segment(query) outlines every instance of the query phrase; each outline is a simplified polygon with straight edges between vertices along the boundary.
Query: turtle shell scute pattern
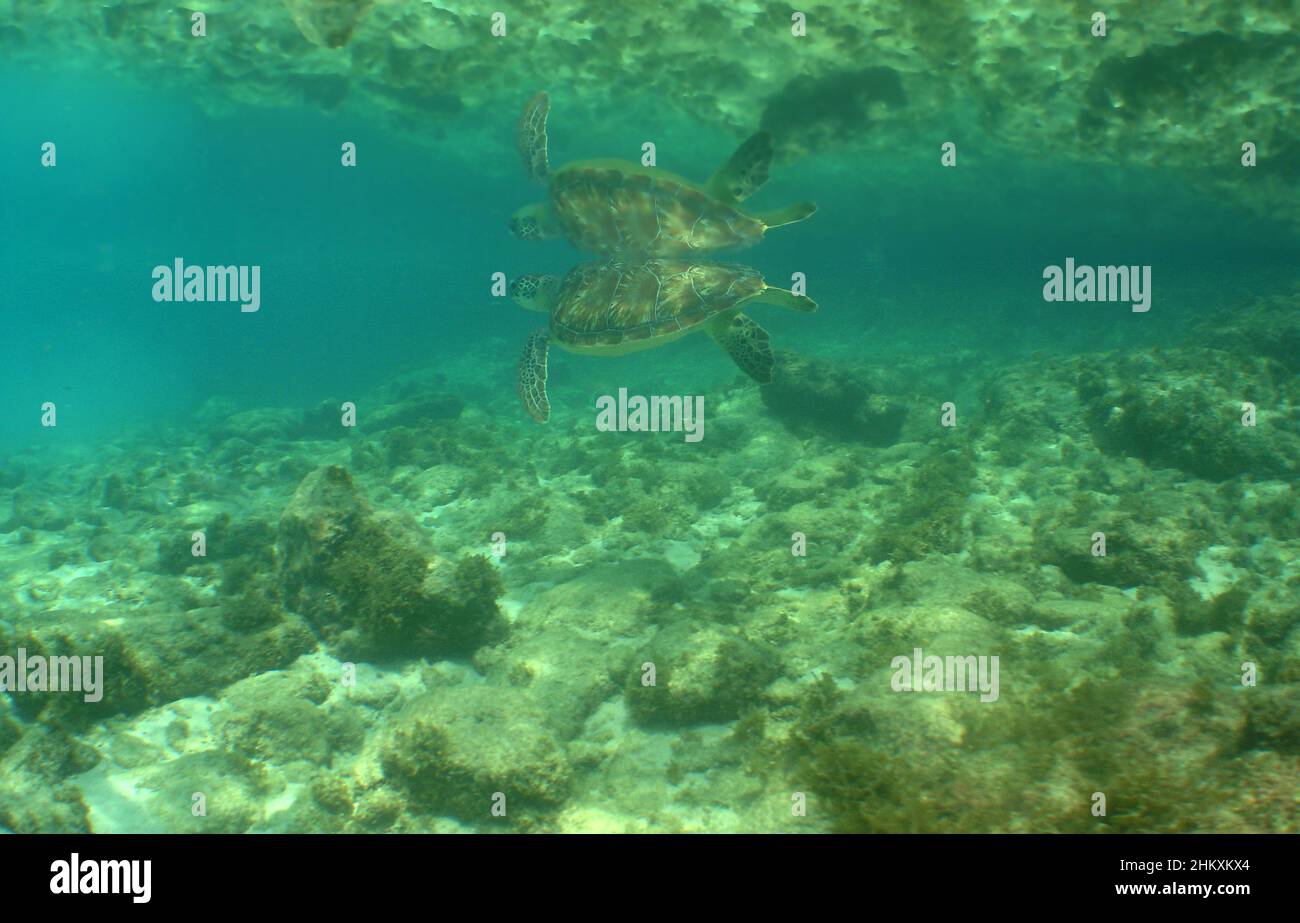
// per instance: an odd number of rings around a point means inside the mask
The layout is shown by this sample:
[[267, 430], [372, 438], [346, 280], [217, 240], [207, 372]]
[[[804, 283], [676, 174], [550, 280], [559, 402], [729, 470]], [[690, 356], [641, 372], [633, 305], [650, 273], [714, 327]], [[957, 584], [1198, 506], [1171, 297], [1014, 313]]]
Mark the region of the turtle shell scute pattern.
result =
[[760, 241], [766, 229], [761, 221], [719, 202], [695, 187], [633, 168], [577, 167], [561, 171], [552, 177], [549, 194], [564, 235], [579, 249], [599, 253], [634, 253], [652, 256], [668, 256], [747, 247]]
[[658, 339], [683, 332], [763, 292], [763, 278], [756, 270], [737, 264], [675, 260], [652, 260], [635, 263], [612, 260], [580, 264], [569, 272], [561, 283], [551, 321], [551, 333], [560, 341], [576, 347], [618, 346], [634, 341]]

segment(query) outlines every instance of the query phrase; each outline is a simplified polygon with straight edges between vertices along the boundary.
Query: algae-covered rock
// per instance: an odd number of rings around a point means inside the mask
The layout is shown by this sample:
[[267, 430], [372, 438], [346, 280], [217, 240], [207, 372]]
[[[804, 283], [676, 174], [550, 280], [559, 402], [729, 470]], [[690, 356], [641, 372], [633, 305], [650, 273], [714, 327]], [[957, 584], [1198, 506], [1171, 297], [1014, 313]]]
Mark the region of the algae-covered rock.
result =
[[968, 611], [995, 625], [1007, 627], [1033, 624], [1044, 625], [1043, 617], [1054, 627], [1062, 620], [1042, 613], [1040, 602], [1031, 590], [1006, 576], [981, 572], [945, 558], [933, 558], [928, 560], [907, 563], [897, 570], [889, 581], [878, 588], [872, 600], [872, 606], [907, 605], [950, 606]]
[[[779, 672], [779, 662], [774, 652], [764, 645], [748, 639], [737, 629], [721, 626], [694, 626], [678, 623], [661, 630], [647, 646], [642, 662], [626, 681], [624, 691], [629, 711], [639, 723], [650, 725], [674, 725], [735, 720], [745, 710], [761, 704], [764, 690]], [[655, 685], [645, 685], [646, 663], [654, 664]]]
[[277, 671], [273, 671], [243, 680], [230, 687], [221, 697], [227, 711], [217, 720], [218, 737], [227, 751], [281, 764], [296, 760], [305, 760], [322, 765], [327, 764], [336, 750], [355, 747], [364, 735], [363, 729], [344, 721], [313, 699], [320, 698], [319, 690], [312, 689], [313, 678]]
[[[1166, 586], [1200, 574], [1195, 558], [1201, 544], [1197, 531], [1167, 517], [1155, 515], [1135, 515], [1132, 510], [1110, 510], [1086, 497], [1067, 509], [1049, 509], [1036, 518], [1033, 526], [1034, 550], [1038, 561], [1058, 567], [1070, 579], [1078, 583], [1101, 583], [1124, 588], [1145, 585]], [[1098, 533], [1104, 534], [1105, 554], [1094, 554], [1093, 549], [1101, 550], [1100, 540], [1092, 537]]]
[[405, 800], [400, 793], [386, 786], [379, 786], [367, 790], [355, 799], [352, 810], [352, 819], [355, 829], [364, 832], [380, 832], [392, 829], [402, 819], [406, 807]]
[[446, 654], [470, 651], [504, 632], [504, 622], [495, 602], [503, 587], [491, 564], [481, 556], [469, 556], [454, 564], [429, 552], [408, 522], [376, 513], [343, 467], [327, 466], [310, 473], [300, 484], [280, 520], [278, 545], [281, 583], [287, 605], [304, 616], [345, 657], [369, 658], [395, 655]]
[[1300, 682], [1272, 686], [1264, 685], [1244, 691], [1248, 701], [1248, 718], [1245, 739], [1245, 746], [1300, 754]]
[[627, 642], [611, 644], [584, 626], [565, 625], [561, 620], [567, 613], [561, 610], [551, 624], [522, 627], [516, 622], [508, 642], [479, 650], [474, 659], [475, 668], [493, 682], [525, 690], [531, 700], [545, 707], [548, 724], [559, 734], [566, 737], [578, 734], [584, 722], [597, 707], [619, 691], [614, 665], [629, 662], [632, 656]]
[[70, 776], [93, 768], [98, 758], [92, 749], [57, 728], [34, 726], [0, 759], [0, 825], [15, 833], [67, 833], [90, 832], [87, 809], [78, 790], [64, 781]]
[[329, 813], [347, 816], [353, 813], [355, 806], [351, 790], [346, 781], [335, 774], [326, 771], [318, 774], [311, 783], [310, 792], [314, 802]]
[[1002, 366], [979, 387], [979, 399], [989, 424], [999, 432], [1000, 461], [1009, 466], [1017, 466], [1035, 445], [1071, 445], [1074, 440], [1087, 437], [1087, 430], [1082, 421], [1082, 412], [1068, 369], [1063, 369], [1058, 356], [1027, 358], [1009, 366]]
[[819, 457], [804, 457], [797, 464], [776, 469], [768, 483], [757, 486], [755, 492], [768, 510], [776, 512], [787, 510], [799, 503], [813, 503], [820, 507], [846, 505], [846, 491], [858, 485], [862, 477], [860, 461], [854, 458], [826, 455]]
[[416, 399], [407, 399], [378, 407], [365, 420], [366, 431], [379, 431], [399, 426], [414, 427], [428, 427], [458, 419], [464, 410], [464, 401], [453, 395], [426, 395]]
[[1216, 632], [1239, 633], [1245, 620], [1245, 607], [1250, 596], [1249, 587], [1242, 581], [1208, 599], [1202, 599], [1189, 589], [1173, 587], [1172, 597], [1175, 607], [1175, 623], [1180, 635], [1198, 635]]
[[326, 48], [339, 48], [347, 44], [375, 0], [283, 0], [285, 6], [299, 30], [309, 41]]
[[883, 518], [883, 525], [868, 543], [867, 553], [871, 563], [887, 560], [902, 563], [932, 554], [947, 554], [961, 551], [969, 545], [966, 522], [972, 482], [977, 474], [972, 453], [964, 448], [945, 451], [934, 450], [911, 470], [892, 507]]
[[[6, 696], [0, 699], [0, 758], [12, 746], [22, 737], [23, 729], [17, 718], [14, 707], [10, 698]], [[9, 639], [5, 638], [5, 643]]]
[[57, 532], [68, 528], [76, 519], [67, 506], [49, 497], [45, 496], [30, 486], [18, 487], [14, 492], [12, 502], [12, 513], [6, 522], [0, 523], [0, 533], [13, 532], [24, 528], [44, 531]]
[[[241, 565], [245, 569], [269, 568], [273, 558], [275, 531], [270, 523], [258, 519], [236, 520], [227, 512], [220, 512], [207, 521], [184, 524], [168, 529], [164, 538], [158, 542], [158, 571], [168, 574], [179, 574], [194, 566], [201, 566], [210, 562], [228, 562], [240, 558], [248, 559]], [[194, 555], [194, 532], [203, 532], [203, 556]]]
[[1287, 295], [1275, 295], [1241, 306], [1234, 305], [1232, 310], [1202, 322], [1193, 331], [1192, 339], [1196, 342], [1249, 357], [1263, 357], [1271, 360], [1291, 375], [1300, 374], [1300, 292]]
[[1252, 640], [1266, 649], [1275, 649], [1280, 647], [1289, 633], [1300, 627], [1300, 586], [1289, 587], [1271, 586], [1252, 597], [1247, 608], [1246, 625]]
[[[384, 387], [370, 399], [362, 402], [356, 408], [358, 429], [363, 433], [376, 433], [399, 427], [409, 427], [416, 431], [458, 419], [464, 410], [464, 402], [453, 394], [416, 392], [392, 387]], [[344, 400], [332, 397], [321, 400], [299, 414], [289, 435], [311, 439], [338, 439], [349, 435], [352, 431], [344, 425]]]
[[871, 445], [886, 446], [898, 441], [907, 413], [906, 404], [886, 392], [873, 375], [822, 359], [801, 356], [789, 351], [779, 351], [772, 382], [761, 387], [762, 399], [767, 407], [797, 432], [822, 430], [844, 439], [859, 440]]
[[25, 481], [27, 472], [24, 467], [9, 460], [0, 460], [0, 489], [10, 489], [18, 487]]
[[[1243, 697], [1213, 684], [1159, 679], [1136, 685], [1131, 675], [1105, 680], [1062, 667], [1063, 688], [1036, 687], [1034, 681], [1049, 679], [1044, 671], [1027, 671], [1004, 685], [1002, 700], [985, 705], [969, 700], [949, 711], [950, 733], [924, 718], [924, 712], [963, 701], [953, 696], [877, 696], [872, 700], [874, 723], [865, 729], [859, 715], [826, 696], [790, 740], [798, 766], [796, 784], [809, 790], [809, 815], [824, 816], [841, 832], [953, 832], [1050, 830], [1056, 832], [1166, 832], [1243, 829], [1241, 815], [1253, 799], [1241, 791], [1241, 766], [1224, 758], [1237, 750], [1245, 722]], [[1096, 790], [1107, 794], [1107, 814], [1099, 817], [1087, 810], [1087, 796]]]
[[31, 656], [102, 656], [102, 683], [97, 701], [85, 701], [86, 693], [73, 691], [16, 697], [15, 706], [27, 716], [76, 727], [117, 714], [131, 714], [184, 697], [213, 694], [234, 682], [254, 674], [285, 667], [317, 645], [303, 621], [277, 607], [257, 630], [230, 630], [225, 606], [210, 606], [182, 612], [164, 608], [135, 610], [127, 618], [104, 610], [52, 610], [21, 626], [17, 642]]
[[547, 728], [546, 717], [521, 690], [491, 686], [467, 686], [440, 689], [411, 701], [395, 719], [382, 748], [381, 759], [386, 779], [408, 792], [413, 803], [432, 813], [442, 813], [487, 824], [491, 821], [494, 795], [504, 794], [507, 819], [556, 808], [569, 793], [571, 769], [562, 749]]
[[203, 750], [135, 769], [101, 764], [69, 783], [79, 789], [84, 800], [91, 805], [90, 820], [94, 832], [206, 833], [227, 834], [247, 832], [264, 817], [269, 796], [283, 789], [283, 783], [276, 784], [264, 765], [239, 755], [216, 750]]
[[904, 605], [885, 605], [868, 609], [854, 622], [855, 633], [863, 639], [864, 655], [859, 668], [868, 687], [874, 681], [876, 689], [890, 689], [897, 668], [892, 663], [897, 656], [910, 657], [918, 646], [928, 655], [946, 656], [995, 655], [1004, 645], [1006, 629], [987, 618], [959, 606], [933, 603], [927, 600], [924, 604]]
[[120, 510], [125, 510], [129, 508], [132, 499], [131, 494], [121, 476], [115, 472], [104, 478], [101, 499], [101, 505]]
[[[1209, 349], [1156, 350], [1092, 357], [1081, 362], [1077, 385], [1088, 425], [1098, 446], [1111, 454], [1135, 456], [1157, 466], [1173, 467], [1195, 476], [1215, 481], [1246, 475], [1258, 479], [1294, 476], [1300, 467], [1300, 415], [1290, 406], [1286, 391], [1278, 385], [1267, 360]], [[1257, 408], [1255, 425], [1242, 424], [1247, 402]]]
[[207, 426], [207, 436], [218, 445], [218, 459], [241, 466], [254, 454], [248, 450], [255, 446], [305, 435], [300, 425], [300, 414], [291, 408], [262, 406], [248, 407], [235, 402], [223, 402], [214, 400], [205, 404], [200, 413]]

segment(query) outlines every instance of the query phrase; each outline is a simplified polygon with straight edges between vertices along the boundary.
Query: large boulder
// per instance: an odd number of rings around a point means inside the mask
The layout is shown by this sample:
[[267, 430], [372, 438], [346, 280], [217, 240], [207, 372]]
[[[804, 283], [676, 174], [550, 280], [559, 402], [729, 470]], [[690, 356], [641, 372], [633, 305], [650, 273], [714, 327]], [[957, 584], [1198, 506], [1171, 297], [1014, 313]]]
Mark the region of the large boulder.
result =
[[406, 792], [415, 808], [485, 823], [491, 820], [494, 800], [503, 795], [506, 817], [514, 820], [554, 809], [567, 797], [572, 770], [563, 750], [547, 728], [546, 718], [524, 691], [513, 687], [463, 686], [435, 690], [408, 703], [393, 722], [380, 754], [386, 779]]
[[373, 510], [345, 468], [327, 465], [312, 472], [302, 481], [280, 519], [278, 541], [281, 586], [286, 604], [309, 621], [341, 657], [362, 659], [423, 655], [440, 656], [468, 652], [503, 635], [505, 622], [495, 602], [504, 590], [493, 566], [482, 556], [469, 556], [454, 564], [432, 553], [413, 524], [398, 516], [382, 515]]

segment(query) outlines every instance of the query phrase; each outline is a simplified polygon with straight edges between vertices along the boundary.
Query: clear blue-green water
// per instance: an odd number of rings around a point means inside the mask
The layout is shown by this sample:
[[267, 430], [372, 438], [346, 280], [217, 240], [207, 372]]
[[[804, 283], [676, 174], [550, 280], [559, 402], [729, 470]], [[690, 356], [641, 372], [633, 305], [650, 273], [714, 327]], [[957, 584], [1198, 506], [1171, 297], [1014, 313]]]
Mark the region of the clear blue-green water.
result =
[[[491, 273], [561, 272], [581, 256], [563, 241], [527, 244], [505, 233], [508, 215], [540, 193], [516, 168], [512, 113], [502, 113], [491, 174], [478, 175], [448, 128], [436, 138], [421, 124], [404, 137], [366, 121], [365, 114], [251, 109], [218, 120], [207, 117], [179, 92], [138, 87], [112, 88], [78, 75], [34, 78], [13, 68], [6, 77], [5, 226], [14, 229], [3, 252], [10, 308], [3, 394], [8, 438], [31, 435], [22, 411], [56, 394], [83, 434], [105, 435], [144, 416], [184, 413], [215, 393], [286, 404], [373, 385], [394, 367], [431, 364], [487, 337], [525, 334], [534, 318], [491, 297]], [[828, 308], [812, 324], [779, 316], [773, 328], [805, 345], [859, 338], [874, 353], [887, 351], [890, 330], [920, 328], [940, 340], [952, 329], [967, 347], [1015, 351], [1070, 340], [1081, 345], [1167, 339], [1225, 299], [1286, 283], [1295, 241], [1281, 226], [1187, 191], [1185, 182], [1150, 169], [1023, 161], [1011, 150], [979, 150], [956, 170], [943, 170], [936, 150], [817, 157], [779, 168], [759, 202], [773, 206], [799, 196], [819, 202], [817, 220], [784, 231], [742, 258], [776, 277], [802, 270]], [[602, 126], [565, 125], [562, 95], [555, 104], [557, 162], [637, 151], [637, 129], [652, 127], [667, 167], [703, 179], [735, 142], [716, 130], [644, 116]], [[1042, 303], [1041, 270], [1070, 256], [1081, 264], [1151, 264], [1158, 292], [1156, 309], [1143, 318], [1093, 305]], [[249, 317], [222, 305], [153, 303], [151, 269], [179, 257], [194, 264], [262, 265], [265, 310]], [[344, 134], [361, 148], [360, 168], [342, 169], [336, 147]], [[38, 144], [57, 138], [60, 167], [42, 168]], [[502, 384], [486, 380], [456, 383], [483, 392]]]
[[[704, 335], [624, 357], [550, 352], [550, 422], [534, 424], [515, 396], [516, 363], [528, 334], [547, 323], [493, 292], [494, 274], [563, 273], [586, 258], [565, 241], [523, 242], [507, 232], [511, 213], [546, 193], [523, 174], [513, 142], [517, 112], [538, 88], [551, 90], [551, 163], [637, 155], [651, 137], [662, 167], [702, 182], [745, 134], [655, 90], [604, 89], [525, 63], [492, 79], [491, 104], [409, 96], [361, 52], [387, 46], [374, 20], [353, 38], [349, 96], [336, 106], [284, 105], [285, 70], [165, 79], [155, 47], [135, 66], [122, 43], [71, 49], [40, 66], [9, 31], [0, 77], [0, 652], [103, 657], [103, 696], [9, 688], [0, 697], [0, 826], [20, 832], [728, 831], [1296, 831], [1294, 710], [1300, 685], [1300, 522], [1294, 496], [1300, 429], [1300, 308], [1295, 201], [1267, 205], [1219, 169], [1148, 157], [1133, 126], [1133, 157], [1099, 148], [1083, 120], [1071, 146], [1044, 112], [1043, 144], [1002, 136], [987, 100], [950, 103], [915, 124], [892, 112], [885, 145], [864, 128], [826, 144], [784, 145], [754, 210], [814, 199], [818, 213], [726, 258], [754, 266], [775, 286], [804, 274], [817, 314], [747, 305], [778, 349], [773, 383], [753, 383]], [[706, 437], [599, 430], [595, 399], [619, 393], [702, 397]], [[153, 269], [185, 264], [260, 266], [260, 311], [228, 303], [154, 301]], [[1151, 267], [1151, 304], [1044, 301], [1043, 271], [1065, 263]], [[915, 651], [1001, 661], [1001, 693], [898, 688], [894, 658]], [[321, 51], [289, 31], [275, 54], [319, 64]], [[940, 165], [945, 123], [960, 140], [956, 167]], [[35, 766], [32, 754], [76, 746], [56, 768]], [[356, 142], [357, 166], [340, 164], [342, 142]], [[994, 87], [999, 106], [1034, 107]], [[209, 795], [210, 813], [191, 811], [194, 791]]]

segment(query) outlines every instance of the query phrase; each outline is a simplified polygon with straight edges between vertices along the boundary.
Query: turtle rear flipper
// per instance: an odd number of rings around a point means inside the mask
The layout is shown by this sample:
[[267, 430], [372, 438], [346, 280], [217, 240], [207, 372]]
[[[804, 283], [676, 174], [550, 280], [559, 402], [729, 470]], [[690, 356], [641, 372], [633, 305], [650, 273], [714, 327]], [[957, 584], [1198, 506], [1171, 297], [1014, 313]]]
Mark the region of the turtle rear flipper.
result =
[[517, 147], [523, 159], [526, 170], [531, 178], [539, 182], [545, 182], [549, 171], [547, 144], [547, 119], [549, 112], [549, 95], [542, 90], [529, 100], [520, 116], [517, 126]]
[[744, 372], [761, 385], [771, 382], [774, 363], [769, 334], [757, 323], [743, 313], [736, 313], [729, 318], [723, 315], [714, 320], [709, 329], [710, 334]]
[[517, 373], [517, 392], [527, 411], [538, 423], [545, 423], [549, 419], [550, 407], [546, 391], [547, 374], [548, 334], [542, 330], [530, 335], [519, 361]]
[[743, 201], [751, 196], [767, 182], [774, 154], [771, 136], [768, 132], [760, 132], [753, 135], [742, 144], [708, 182], [709, 190], [721, 200], [728, 203], [735, 203]]

